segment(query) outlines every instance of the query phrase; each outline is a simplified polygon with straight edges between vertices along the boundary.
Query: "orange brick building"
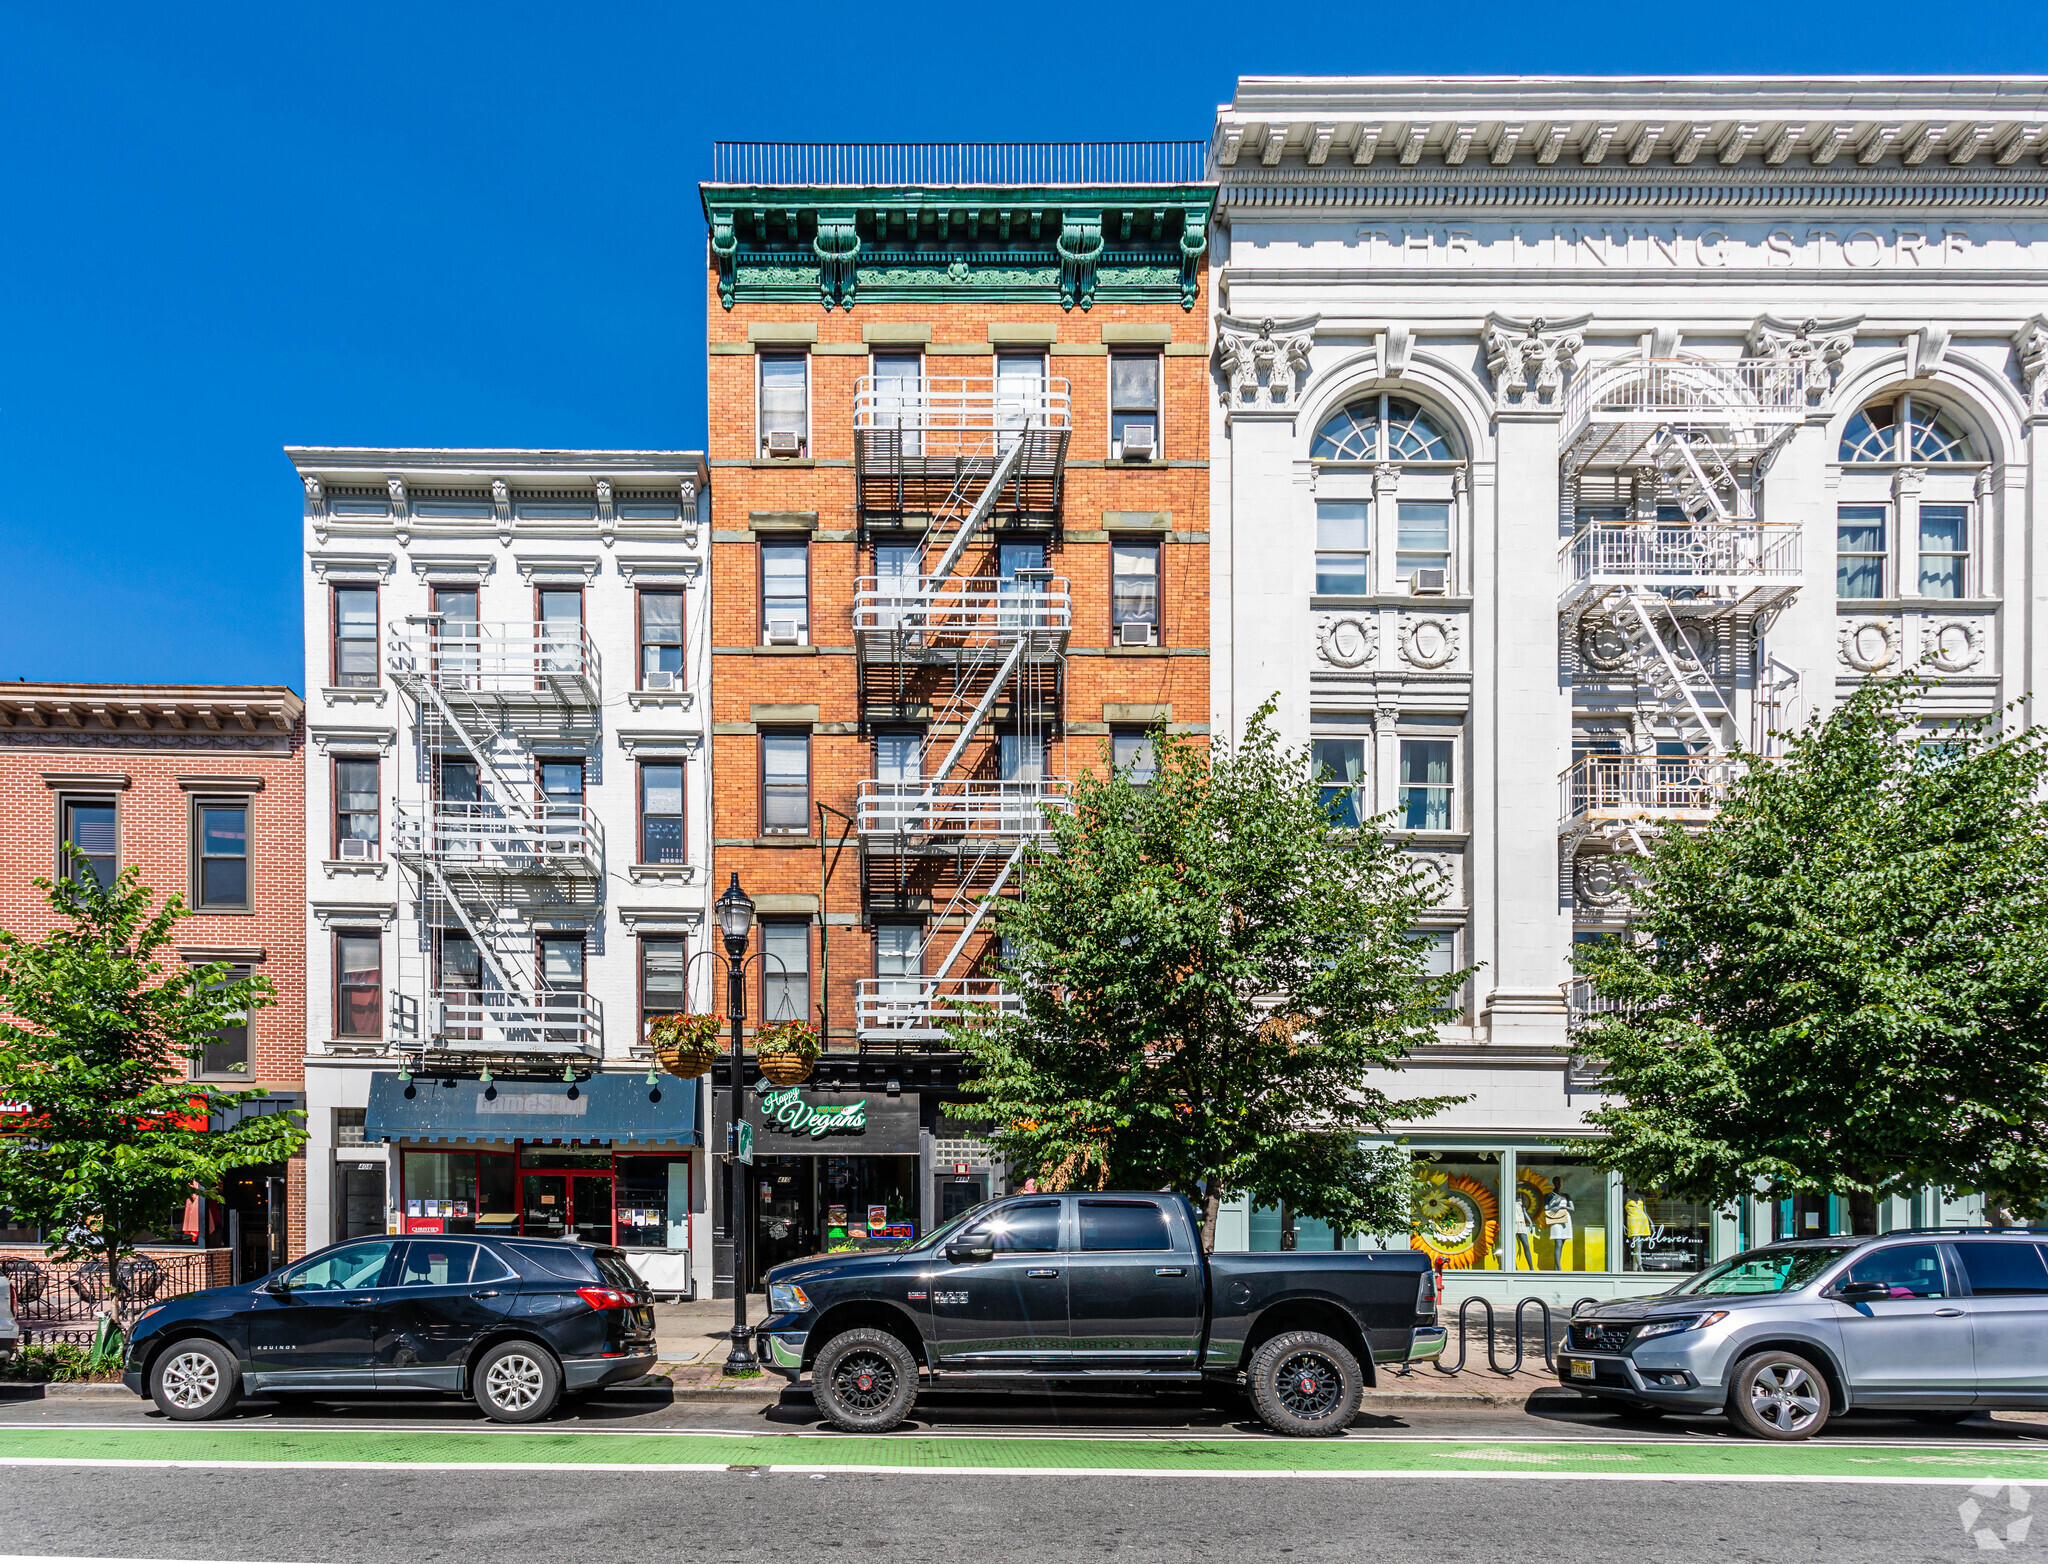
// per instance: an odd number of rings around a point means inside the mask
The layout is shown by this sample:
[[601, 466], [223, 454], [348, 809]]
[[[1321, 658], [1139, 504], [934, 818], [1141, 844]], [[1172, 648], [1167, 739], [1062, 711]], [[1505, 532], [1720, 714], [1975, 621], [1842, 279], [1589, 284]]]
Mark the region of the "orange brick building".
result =
[[863, 1226], [919, 1232], [1000, 1180], [977, 1143], [940, 1108], [961, 1081], [943, 1031], [964, 1002], [1005, 1003], [984, 909], [1016, 885], [1024, 851], [1083, 771], [1148, 763], [1147, 730], [1208, 731], [1208, 340], [1200, 298], [1210, 203], [1198, 143], [1090, 147], [881, 148], [721, 146], [716, 183], [706, 185], [709, 446], [722, 503], [712, 542], [714, 883], [736, 876], [757, 904], [749, 1024], [801, 1015], [824, 1029], [829, 1052], [801, 1099], [819, 1109], [861, 1107], [859, 1131], [786, 1136], [770, 1112], [745, 1198], [751, 1273]]
[[[34, 880], [60, 874], [60, 841], [76, 843], [104, 878], [136, 865], [159, 900], [178, 892], [193, 911], [176, 929], [175, 954], [190, 965], [221, 961], [271, 980], [276, 1002], [225, 1034], [192, 1065], [193, 1078], [229, 1090], [261, 1089], [241, 1113], [302, 1110], [305, 1046], [303, 701], [286, 687], [49, 684], [0, 685], [0, 926], [29, 939], [47, 934], [58, 922]], [[240, 1170], [217, 1201], [193, 1202], [181, 1231], [151, 1251], [161, 1260], [197, 1254], [172, 1266], [176, 1289], [256, 1275], [304, 1251], [304, 1157], [277, 1166]], [[0, 1252], [39, 1246], [41, 1235], [0, 1212]]]

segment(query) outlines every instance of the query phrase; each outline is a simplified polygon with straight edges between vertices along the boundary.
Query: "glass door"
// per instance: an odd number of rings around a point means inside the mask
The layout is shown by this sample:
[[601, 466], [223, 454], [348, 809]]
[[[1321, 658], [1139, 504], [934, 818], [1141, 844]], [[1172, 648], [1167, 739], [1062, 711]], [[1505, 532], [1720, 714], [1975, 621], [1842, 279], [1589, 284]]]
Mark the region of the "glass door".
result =
[[528, 1173], [522, 1177], [522, 1231], [526, 1236], [552, 1238], [567, 1237], [569, 1221], [568, 1175], [560, 1173]]
[[570, 1176], [570, 1211], [574, 1237], [581, 1242], [597, 1245], [610, 1245], [613, 1241], [613, 1176], [608, 1173], [579, 1173]]

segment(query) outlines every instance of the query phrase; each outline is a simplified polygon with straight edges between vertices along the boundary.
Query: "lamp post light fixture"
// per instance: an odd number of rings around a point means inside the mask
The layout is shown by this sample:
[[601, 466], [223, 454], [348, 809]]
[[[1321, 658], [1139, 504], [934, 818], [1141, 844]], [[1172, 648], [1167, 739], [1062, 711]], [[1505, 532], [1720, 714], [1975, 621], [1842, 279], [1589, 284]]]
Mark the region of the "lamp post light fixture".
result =
[[739, 1132], [744, 1106], [742, 1023], [745, 1017], [744, 970], [747, 949], [754, 921], [755, 904], [741, 888], [735, 871], [726, 891], [718, 897], [713, 908], [724, 939], [728, 973], [727, 1011], [730, 1024], [730, 1108], [726, 1167], [727, 1189], [726, 1207], [732, 1243], [735, 1310], [730, 1349], [723, 1371], [729, 1375], [758, 1372], [749, 1345], [750, 1332], [746, 1321], [746, 1174], [737, 1160]]

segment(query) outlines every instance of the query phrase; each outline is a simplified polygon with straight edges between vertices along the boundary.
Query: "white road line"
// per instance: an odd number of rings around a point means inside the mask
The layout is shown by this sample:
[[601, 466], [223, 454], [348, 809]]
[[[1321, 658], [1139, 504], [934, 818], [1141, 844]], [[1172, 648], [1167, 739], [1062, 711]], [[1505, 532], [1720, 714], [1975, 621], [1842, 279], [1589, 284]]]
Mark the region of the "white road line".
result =
[[[842, 1475], [986, 1478], [992, 1476], [1068, 1479], [1076, 1477], [1354, 1480], [1435, 1482], [1489, 1479], [1613, 1482], [1965, 1487], [1986, 1482], [2048, 1488], [2048, 1478], [2016, 1478], [2002, 1472], [1929, 1476], [1664, 1473], [1550, 1470], [1408, 1470], [1330, 1471], [1286, 1469], [1262, 1471], [1185, 1467], [942, 1467], [820, 1463], [750, 1465], [741, 1469], [775, 1475]], [[724, 1463], [628, 1463], [221, 1460], [120, 1459], [4, 1457], [0, 1466], [213, 1470], [284, 1470], [569, 1472], [582, 1471], [624, 1473], [727, 1472], [735, 1468]], [[36, 1556], [0, 1556], [0, 1564], [20, 1564]], [[97, 1560], [91, 1564], [154, 1564], [150, 1561]], [[157, 1564], [181, 1564], [185, 1561], [153, 1561]], [[35, 1564], [53, 1564], [46, 1557]]]

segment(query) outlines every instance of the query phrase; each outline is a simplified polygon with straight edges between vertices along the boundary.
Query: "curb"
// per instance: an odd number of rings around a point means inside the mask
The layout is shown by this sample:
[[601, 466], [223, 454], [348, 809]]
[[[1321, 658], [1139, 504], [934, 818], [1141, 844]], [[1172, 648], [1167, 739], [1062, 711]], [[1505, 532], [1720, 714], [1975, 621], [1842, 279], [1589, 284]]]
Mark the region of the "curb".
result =
[[119, 1397], [131, 1400], [137, 1399], [125, 1386], [118, 1384], [86, 1382], [56, 1382], [0, 1381], [0, 1399], [10, 1400], [57, 1399], [95, 1399]]

